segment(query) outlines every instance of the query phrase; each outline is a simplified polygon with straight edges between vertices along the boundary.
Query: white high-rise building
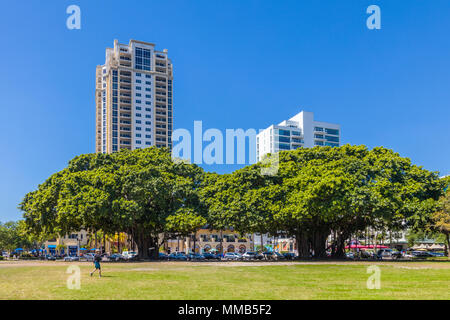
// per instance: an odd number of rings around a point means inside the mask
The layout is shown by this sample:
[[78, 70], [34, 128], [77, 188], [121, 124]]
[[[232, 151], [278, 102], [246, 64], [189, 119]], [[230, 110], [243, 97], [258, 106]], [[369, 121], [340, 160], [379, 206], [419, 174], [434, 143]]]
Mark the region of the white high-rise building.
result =
[[168, 57], [167, 50], [157, 51], [154, 44], [135, 40], [131, 40], [128, 44], [122, 44], [115, 40], [114, 47], [106, 49], [106, 60], [104, 65], [97, 66], [96, 73], [96, 152], [109, 153], [118, 151], [125, 148], [131, 150], [153, 146], [162, 147], [172, 147], [171, 139], [173, 127], [173, 107], [172, 103], [173, 95], [173, 69], [171, 61]]
[[288, 120], [283, 121], [277, 125], [272, 125], [262, 131], [257, 136], [256, 151], [258, 162], [268, 153], [275, 153], [279, 151], [296, 149], [300, 147], [329, 146], [334, 147], [340, 145], [340, 125], [326, 122], [315, 121], [313, 112], [302, 111]]

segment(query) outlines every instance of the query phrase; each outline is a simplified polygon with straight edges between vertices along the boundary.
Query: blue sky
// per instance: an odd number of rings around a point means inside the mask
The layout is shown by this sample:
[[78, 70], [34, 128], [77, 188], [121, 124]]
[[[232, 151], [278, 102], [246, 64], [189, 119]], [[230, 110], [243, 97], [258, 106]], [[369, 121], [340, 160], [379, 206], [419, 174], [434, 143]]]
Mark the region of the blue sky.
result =
[[[429, 170], [450, 174], [449, 122], [450, 116], [450, 37], [450, 1], [365, 1], [361, 0], [347, 1], [233, 1], [73, 1], [54, 0], [50, 1], [11, 1], [0, 11], [0, 26], [2, 42], [0, 53], [1, 122], [2, 152], [0, 159], [0, 221], [20, 219], [21, 215], [17, 207], [25, 193], [33, 190], [51, 174], [65, 167], [68, 161], [78, 154], [94, 152], [95, 114], [94, 87], [96, 65], [104, 63], [105, 48], [112, 46], [114, 38], [124, 43], [134, 39], [156, 43], [158, 49], [167, 48], [174, 65], [174, 128], [193, 128], [193, 120], [203, 120], [203, 128], [264, 128], [294, 115], [303, 109], [314, 112], [317, 120], [341, 123], [343, 143], [383, 146], [391, 148]], [[381, 7], [382, 30], [366, 29], [366, 8], [373, 3]], [[67, 30], [66, 25], [66, 8], [73, 3], [81, 7], [81, 30]], [[236, 166], [206, 167], [219, 172], [231, 172]]]

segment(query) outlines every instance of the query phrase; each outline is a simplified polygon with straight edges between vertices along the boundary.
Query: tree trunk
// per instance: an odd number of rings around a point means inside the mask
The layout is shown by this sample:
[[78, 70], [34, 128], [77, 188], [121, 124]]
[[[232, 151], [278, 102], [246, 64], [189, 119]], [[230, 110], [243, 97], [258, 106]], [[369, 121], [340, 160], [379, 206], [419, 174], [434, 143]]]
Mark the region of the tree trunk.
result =
[[393, 232], [389, 231], [389, 245], [391, 249], [392, 247], [392, 233]]
[[313, 242], [314, 258], [325, 258], [326, 256], [326, 242], [329, 232], [321, 230], [318, 230], [314, 232], [313, 237]]
[[149, 254], [149, 258], [153, 260], [157, 260], [159, 257], [159, 241], [157, 237], [151, 237], [150, 240], [149, 244], [150, 244], [149, 248], [150, 250]]
[[196, 253], [195, 248], [196, 250], [196, 232], [194, 232], [194, 238], [193, 243], [194, 249], [193, 247], [193, 252]]
[[447, 233], [446, 236], [447, 243], [446, 244], [446, 248], [445, 248], [448, 258], [450, 258], [450, 233]]
[[309, 258], [309, 254], [308, 239], [307, 234], [304, 232], [299, 232], [296, 237], [297, 246], [298, 254], [299, 258], [303, 259], [307, 259]]
[[121, 237], [121, 234], [119, 231], [117, 240], [118, 248], [118, 252], [120, 255], [120, 248], [121, 242], [120, 244], [121, 240], [120, 241]]
[[373, 249], [374, 247], [374, 252], [376, 256], [377, 253], [377, 248], [376, 250], [377, 246], [377, 232], [375, 231], [374, 245]]
[[149, 250], [151, 239], [152, 238], [148, 236], [146, 232], [141, 231], [139, 232], [135, 232], [134, 235], [135, 238], [133, 239], [136, 244], [138, 248], [138, 259], [150, 259]]
[[348, 233], [344, 233], [346, 232], [337, 235], [336, 244], [336, 250], [334, 255], [333, 258], [341, 259], [345, 258], [345, 241], [348, 237]]

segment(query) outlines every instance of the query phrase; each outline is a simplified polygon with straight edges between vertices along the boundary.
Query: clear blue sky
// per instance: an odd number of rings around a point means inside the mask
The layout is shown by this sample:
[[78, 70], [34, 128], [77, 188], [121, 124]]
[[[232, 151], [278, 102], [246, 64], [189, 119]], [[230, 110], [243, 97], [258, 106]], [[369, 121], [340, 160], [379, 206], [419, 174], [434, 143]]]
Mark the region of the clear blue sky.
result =
[[[0, 221], [20, 219], [21, 214], [16, 207], [25, 193], [33, 190], [51, 174], [65, 167], [68, 161], [78, 154], [94, 152], [95, 114], [94, 87], [96, 65], [104, 63], [105, 48], [113, 45], [114, 38], [127, 44], [130, 38], [156, 43], [159, 49], [167, 48], [174, 65], [174, 127], [192, 129], [194, 120], [202, 120], [204, 128], [263, 128], [292, 116], [303, 109], [314, 112], [317, 120], [340, 123], [342, 127], [343, 143], [389, 147], [430, 170], [439, 171], [442, 175], [450, 173], [449, 123], [450, 115], [450, 1], [381, 1], [375, 0], [327, 1], [209, 1], [75, 1], [54, 0], [50, 1], [9, 1], [0, 12], [1, 47], [0, 54], [1, 125], [2, 153], [0, 160]], [[67, 30], [66, 25], [66, 7], [71, 4], [80, 5], [82, 15], [82, 30]], [[366, 29], [366, 8], [371, 4], [380, 5], [382, 15], [382, 30]], [[232, 171], [235, 167], [207, 168], [223, 172]]]

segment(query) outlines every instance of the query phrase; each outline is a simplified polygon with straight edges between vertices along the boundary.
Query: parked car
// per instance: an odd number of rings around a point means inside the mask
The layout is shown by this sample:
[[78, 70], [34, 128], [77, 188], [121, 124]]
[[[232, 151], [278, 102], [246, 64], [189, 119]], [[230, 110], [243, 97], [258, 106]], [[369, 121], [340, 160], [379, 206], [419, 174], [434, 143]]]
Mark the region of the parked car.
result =
[[205, 260], [205, 259], [204, 255], [196, 253], [191, 253], [187, 255], [187, 260], [192, 261], [196, 260], [198, 261]]
[[279, 260], [284, 259], [284, 256], [277, 252], [272, 251], [274, 252], [263, 252], [262, 255], [264, 260]]
[[352, 252], [346, 252], [346, 258], [350, 259], [354, 259], [355, 257], [354, 253]]
[[242, 256], [243, 260], [256, 260], [258, 256], [258, 253], [256, 252], [248, 251], [250, 252], [245, 252]]
[[433, 256], [428, 252], [424, 251], [412, 251], [411, 253], [413, 257], [418, 258], [424, 258]]
[[46, 260], [52, 261], [55, 261], [56, 259], [56, 257], [52, 255], [46, 255], [45, 259], [46, 257]]
[[286, 259], [285, 256], [278, 252], [274, 251], [272, 254], [272, 259], [275, 260], [284, 260]]
[[220, 260], [220, 256], [212, 253], [203, 253], [204, 258], [207, 260]]
[[431, 252], [428, 252], [431, 256], [436, 257], [443, 257], [445, 256], [444, 252], [435, 252], [429, 251]]
[[112, 261], [116, 262], [125, 260], [125, 259], [122, 255], [118, 253], [115, 253], [108, 256], [108, 260], [111, 261]]
[[68, 261], [70, 262], [74, 261], [78, 261], [81, 259], [77, 256], [66, 256], [65, 258], [64, 256], [64, 261]]
[[393, 250], [389, 248], [384, 248], [377, 251], [377, 258], [380, 259], [392, 259]]
[[242, 255], [238, 254], [240, 253], [232, 252], [227, 252], [226, 254], [225, 252], [223, 259], [226, 260], [242, 260]]
[[393, 250], [391, 254], [391, 258], [394, 259], [399, 259], [403, 258], [403, 256], [402, 252], [397, 250]]
[[187, 261], [187, 257], [184, 253], [180, 253], [174, 252], [175, 253], [171, 253], [168, 257], [168, 260], [175, 261]]
[[403, 257], [406, 258], [413, 258], [414, 256], [411, 252], [407, 252], [405, 253], [404, 253]]
[[166, 253], [160, 252], [159, 251], [158, 259], [161, 260], [168, 260], [169, 258], [169, 257]]
[[96, 256], [92, 253], [86, 253], [88, 254], [84, 254], [81, 258], [80, 256], [80, 260], [83, 259], [87, 261], [93, 262], [92, 261], [94, 260], [94, 256]]
[[270, 252], [262, 252], [261, 255], [262, 255], [264, 260], [271, 260], [271, 257], [272, 253]]
[[371, 252], [366, 250], [363, 250], [359, 251], [359, 254], [360, 258], [365, 259], [370, 259], [374, 258], [374, 254]]
[[256, 256], [256, 260], [263, 260], [264, 259], [264, 255], [261, 253], [257, 252]]
[[137, 252], [132, 251], [130, 252], [126, 251], [122, 253], [122, 255], [124, 259], [125, 260], [129, 261], [134, 260], [137, 258]]
[[294, 260], [295, 258], [295, 254], [293, 253], [283, 253], [283, 257], [284, 256], [286, 260]]

